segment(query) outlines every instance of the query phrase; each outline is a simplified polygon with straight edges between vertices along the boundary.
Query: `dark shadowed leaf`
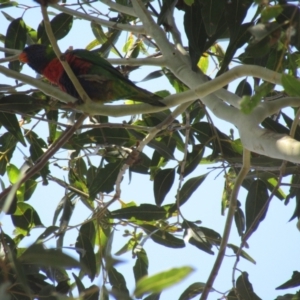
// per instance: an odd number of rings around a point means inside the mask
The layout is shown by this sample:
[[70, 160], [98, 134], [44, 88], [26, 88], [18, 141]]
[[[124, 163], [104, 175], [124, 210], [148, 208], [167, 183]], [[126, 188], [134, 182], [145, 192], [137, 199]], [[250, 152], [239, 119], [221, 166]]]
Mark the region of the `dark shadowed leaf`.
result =
[[185, 247], [185, 244], [183, 240], [175, 237], [171, 234], [165, 231], [163, 231], [154, 226], [143, 224], [145, 225], [141, 225], [142, 229], [146, 232], [153, 241], [161, 245], [171, 248], [181, 248]]
[[34, 97], [22, 94], [13, 94], [4, 97], [0, 99], [0, 107], [1, 111], [11, 112], [18, 113], [36, 113], [42, 109], [43, 108], [47, 106], [47, 102], [34, 98]]
[[[11, 22], [7, 29], [5, 41], [5, 48], [9, 48], [14, 49], [21, 50], [25, 47], [27, 35], [25, 34], [27, 33], [26, 26], [22, 18], [17, 18]], [[14, 61], [9, 63], [9, 68], [15, 71], [19, 72], [20, 70], [20, 62], [18, 61]], [[12, 55], [11, 54], [5, 53], [6, 58], [7, 57]]]
[[219, 22], [224, 12], [225, 5], [225, 1], [214, 0], [210, 1], [203, 2], [203, 6], [201, 11], [202, 19], [204, 23], [207, 35], [210, 36], [214, 35], [217, 30]]
[[261, 298], [256, 295], [251, 284], [248, 279], [248, 273], [246, 272], [242, 272], [242, 273], [237, 279], [236, 284], [236, 288], [238, 293], [242, 299], [247, 300], [261, 300]]
[[[240, 256], [246, 259], [254, 264], [256, 264], [256, 261], [249, 255], [243, 250], [240, 252]], [[232, 244], [227, 244], [227, 247], [232, 249], [234, 252], [236, 254], [239, 248], [239, 247], [236, 246]]]
[[151, 162], [150, 158], [144, 153], [142, 151], [139, 155], [138, 159], [134, 164], [130, 166], [130, 171], [142, 174], [149, 174], [149, 170]]
[[268, 206], [267, 200], [269, 199], [268, 190], [264, 182], [260, 180], [255, 180], [251, 185], [248, 192], [245, 205], [246, 207], [245, 211], [246, 217], [246, 231], [249, 231], [248, 230], [256, 218], [261, 212], [263, 209], [263, 212], [257, 223], [256, 223], [252, 229], [254, 231], [256, 230], [260, 222], [265, 218], [267, 212]]
[[105, 193], [109, 193], [113, 191], [116, 180], [121, 166], [121, 165], [120, 161], [115, 163], [110, 163], [106, 164], [104, 168], [100, 167], [98, 169], [94, 179], [93, 180], [90, 184], [89, 187], [89, 195], [90, 199], [94, 199], [97, 193], [101, 192]]
[[[186, 162], [184, 169], [184, 173], [183, 175], [184, 177], [188, 175], [194, 171], [199, 165], [204, 153], [204, 149], [203, 145], [199, 144], [198, 145], [194, 145], [192, 151], [187, 153]], [[180, 174], [181, 170], [180, 165], [177, 170], [177, 173]]]
[[89, 222], [87, 223], [82, 225], [75, 245], [76, 248], [80, 258], [80, 262], [84, 264], [89, 270], [89, 276], [92, 282], [94, 280], [96, 273], [96, 260], [94, 251], [95, 243], [95, 230], [93, 222]]
[[238, 231], [239, 236], [242, 236], [245, 229], [245, 217], [243, 211], [238, 207], [235, 212], [234, 217], [235, 222], [236, 226], [236, 227]]
[[[31, 155], [31, 159], [35, 162], [44, 154], [44, 149], [45, 151], [48, 147], [44, 140], [39, 137], [36, 133], [32, 131], [27, 130], [25, 131], [27, 140], [30, 144], [30, 146], [29, 150]], [[48, 183], [47, 176], [50, 172], [49, 169], [49, 165], [48, 163], [40, 170], [40, 174], [43, 179], [43, 184], [45, 185]]]
[[1, 153], [3, 153], [0, 157], [0, 175], [2, 175], [3, 176], [6, 171], [6, 166], [8, 161], [9, 162], [16, 147], [17, 140], [11, 133], [7, 132], [0, 136], [0, 149]]
[[124, 299], [128, 299], [129, 297], [129, 292], [127, 288], [126, 283], [124, 276], [120, 273], [113, 267], [111, 267], [108, 271], [108, 275], [109, 281], [112, 287], [112, 294], [116, 296], [118, 300], [118, 298]]
[[291, 279], [288, 280], [284, 283], [276, 288], [276, 290], [291, 288], [295, 287], [300, 285], [300, 272], [296, 271], [294, 271], [292, 276]]
[[167, 271], [162, 272], [149, 277], [145, 277], [140, 280], [137, 284], [135, 289], [134, 294], [138, 297], [144, 294], [144, 293], [148, 293], [152, 292], [156, 293], [160, 292], [166, 288], [171, 286], [179, 282], [188, 276], [193, 270], [191, 267], [182, 267], [180, 268], [174, 268]]
[[4, 3], [0, 2], [1, 3], [0, 5], [0, 9], [6, 8], [14, 6], [17, 6], [18, 4], [18, 2], [14, 1], [10, 1], [8, 2], [4, 1]]
[[204, 23], [202, 17], [202, 5], [201, 1], [197, 0], [190, 6], [185, 5], [184, 25], [185, 30], [189, 43], [189, 50], [191, 58], [192, 69], [195, 70], [197, 69], [197, 64], [202, 54], [205, 50], [205, 43], [208, 37]]
[[73, 136], [68, 142], [66, 147], [70, 148], [74, 148], [77, 149], [77, 148], [87, 144], [110, 144], [123, 145], [129, 142], [130, 138], [127, 130], [123, 129], [111, 128], [102, 128], [100, 129], [96, 128], [94, 129], [88, 130], [80, 134]]
[[199, 187], [206, 178], [207, 174], [204, 174], [190, 179], [184, 183], [184, 184], [179, 192], [179, 206], [182, 206], [191, 196]]
[[[226, 71], [230, 62], [238, 49], [244, 45], [250, 38], [251, 34], [249, 33], [248, 28], [254, 24], [251, 23], [245, 23], [241, 25], [234, 28], [234, 32], [231, 32], [230, 42], [228, 46], [226, 51], [225, 56], [223, 59], [221, 68], [218, 73], [218, 75], [220, 75]], [[232, 2], [239, 2], [241, 1], [235, 0]], [[231, 16], [228, 17], [231, 18]]]
[[149, 264], [147, 255], [144, 249], [143, 248], [141, 249], [136, 249], [135, 251], [137, 258], [134, 266], [133, 269], [135, 280], [136, 283], [143, 277], [148, 275], [148, 266]]
[[46, 249], [40, 244], [30, 246], [27, 250], [20, 255], [19, 260], [24, 264], [34, 264], [47, 267], [47, 266], [51, 267], [64, 268], [83, 268], [84, 272], [88, 271], [86, 267], [73, 258], [67, 255], [60, 250], [54, 249]]
[[57, 232], [59, 228], [60, 227], [54, 226], [51, 226], [47, 227], [45, 231], [37, 238], [35, 243], [40, 243], [42, 242], [51, 235]]
[[244, 80], [241, 80], [236, 89], [236, 91], [235, 93], [240, 97], [242, 97], [246, 95], [247, 96], [251, 96], [252, 94], [252, 89], [251, 85], [247, 82], [247, 79], [242, 79]]
[[142, 300], [159, 300], [160, 298], [160, 293], [153, 293], [151, 294]]
[[0, 112], [0, 124], [7, 129], [8, 133], [9, 132], [16, 137], [15, 138], [25, 146], [26, 146], [26, 144], [22, 133], [20, 127], [19, 123], [15, 114]]
[[154, 191], [155, 203], [159, 206], [162, 204], [166, 196], [170, 190], [174, 182], [175, 176], [175, 169], [171, 168], [173, 169], [166, 169], [157, 171], [159, 172], [155, 175], [154, 179], [154, 183], [153, 187]]
[[[65, 37], [69, 32], [72, 27], [73, 21], [73, 16], [68, 14], [62, 13], [57, 15], [51, 20], [51, 27], [53, 31], [54, 35], [57, 40], [59, 40]], [[41, 43], [46, 45], [50, 44], [47, 34], [45, 30], [44, 24], [42, 21], [39, 25], [37, 32], [37, 36]]]
[[83, 300], [99, 300], [99, 287], [95, 285], [91, 285], [90, 287], [85, 289], [84, 292], [84, 296]]
[[24, 201], [26, 201], [30, 199], [35, 190], [37, 186], [37, 182], [34, 180], [30, 179], [25, 182], [24, 197]]
[[151, 204], [142, 204], [139, 206], [131, 206], [116, 210], [110, 212], [110, 216], [111, 218], [122, 219], [129, 219], [134, 218], [139, 220], [148, 221], [158, 220], [163, 219], [165, 218], [167, 213], [165, 209]]
[[73, 273], [72, 274], [72, 275], [74, 278], [78, 291], [79, 294], [83, 292], [85, 289], [84, 285], [83, 284], [79, 277], [77, 276]]
[[189, 300], [193, 298], [202, 293], [203, 290], [205, 286], [205, 283], [200, 282], [196, 282], [192, 284], [180, 295], [180, 296], [178, 300]]

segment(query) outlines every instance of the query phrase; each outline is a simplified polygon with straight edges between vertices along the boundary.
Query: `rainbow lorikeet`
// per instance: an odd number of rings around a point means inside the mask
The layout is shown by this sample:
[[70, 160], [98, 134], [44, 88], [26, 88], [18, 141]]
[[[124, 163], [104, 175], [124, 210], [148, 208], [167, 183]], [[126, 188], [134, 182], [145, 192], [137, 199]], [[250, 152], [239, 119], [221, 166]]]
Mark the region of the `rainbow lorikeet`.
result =
[[[125, 77], [107, 61], [96, 53], [85, 50], [77, 49], [79, 50], [67, 51], [65, 54], [65, 58], [68, 63], [77, 77], [83, 88], [93, 101], [100, 101], [104, 102], [123, 99], [127, 99], [147, 103], [156, 106], [166, 106], [160, 100], [164, 99], [135, 85], [135, 84]], [[43, 45], [35, 44], [25, 48], [19, 56], [20, 61], [27, 64], [38, 73], [42, 75], [50, 81], [55, 84], [63, 91], [77, 98], [80, 98], [75, 88], [52, 49], [53, 48]]]

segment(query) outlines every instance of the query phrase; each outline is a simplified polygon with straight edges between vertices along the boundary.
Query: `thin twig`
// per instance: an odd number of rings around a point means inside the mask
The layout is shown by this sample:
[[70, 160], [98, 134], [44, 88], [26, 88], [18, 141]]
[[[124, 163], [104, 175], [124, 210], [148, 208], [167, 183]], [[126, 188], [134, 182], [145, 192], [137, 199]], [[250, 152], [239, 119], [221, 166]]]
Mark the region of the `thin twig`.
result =
[[[70, 139], [76, 130], [78, 130], [84, 121], [87, 116], [83, 114], [84, 115], [81, 115], [73, 126], [66, 129], [63, 133], [49, 148], [35, 163], [30, 169], [29, 168], [20, 182], [20, 185], [29, 179], [41, 170], [48, 162], [51, 157]], [[6, 199], [5, 197], [7, 196], [12, 188], [12, 185], [4, 190], [0, 193], [0, 207], [2, 207]]]
[[122, 31], [126, 31], [133, 32], [137, 34], [146, 34], [144, 26], [136, 26], [125, 24], [118, 23], [105, 20], [85, 14], [78, 11], [67, 8], [67, 7], [56, 4], [49, 5], [58, 10], [70, 15], [75, 16], [81, 19], [84, 19], [89, 21], [93, 21], [100, 25], [115, 29], [118, 29]]
[[250, 151], [244, 148], [243, 155], [243, 166], [240, 171], [237, 177], [231, 194], [229, 207], [228, 210], [226, 222], [218, 254], [211, 272], [209, 277], [202, 292], [200, 300], [206, 300], [220, 269], [225, 253], [232, 225], [232, 223], [236, 208], [236, 203], [239, 191], [243, 181], [249, 170], [250, 166]]

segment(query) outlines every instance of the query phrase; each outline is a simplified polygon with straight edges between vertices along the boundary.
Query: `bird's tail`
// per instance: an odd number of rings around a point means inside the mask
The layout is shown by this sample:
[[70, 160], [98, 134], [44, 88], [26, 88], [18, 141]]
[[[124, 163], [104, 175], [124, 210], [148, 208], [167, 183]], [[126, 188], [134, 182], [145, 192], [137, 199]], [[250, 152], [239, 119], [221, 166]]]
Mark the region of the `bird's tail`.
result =
[[131, 97], [132, 99], [130, 100], [132, 100], [149, 104], [154, 106], [158, 106], [163, 107], [167, 105], [160, 101], [164, 99], [163, 98], [159, 96], [141, 88], [137, 88], [139, 89], [139, 93], [133, 97]]

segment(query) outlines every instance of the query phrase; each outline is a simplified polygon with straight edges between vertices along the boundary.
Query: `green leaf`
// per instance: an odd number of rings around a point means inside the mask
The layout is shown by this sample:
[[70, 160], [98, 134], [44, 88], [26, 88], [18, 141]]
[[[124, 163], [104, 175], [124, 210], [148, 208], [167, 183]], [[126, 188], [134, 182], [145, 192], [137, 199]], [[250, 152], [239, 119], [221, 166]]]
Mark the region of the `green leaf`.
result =
[[189, 300], [193, 298], [202, 293], [203, 290], [205, 286], [205, 283], [200, 282], [196, 282], [192, 284], [180, 295], [180, 296], [178, 300]]
[[0, 157], [0, 175], [4, 175], [6, 171], [6, 168], [7, 162], [10, 162], [10, 160], [13, 154], [16, 147], [17, 140], [11, 133], [7, 132], [0, 136], [0, 151], [2, 154]]
[[[56, 15], [50, 22], [52, 30], [54, 35], [57, 40], [63, 39], [69, 32], [71, 30], [73, 22], [73, 16], [70, 15], [65, 13], [63, 13]], [[37, 32], [37, 36], [39, 41], [40, 40], [42, 44], [49, 45], [50, 43], [46, 31], [45, 32], [44, 22], [42, 21], [39, 26]]]
[[37, 186], [37, 182], [35, 180], [31, 179], [30, 179], [25, 182], [24, 193], [24, 201], [26, 201], [30, 199], [35, 190]]
[[225, 1], [213, 0], [209, 1], [207, 1], [203, 2], [203, 4], [201, 12], [203, 21], [205, 26], [206, 32], [208, 36], [212, 36], [216, 31], [218, 27], [219, 22], [224, 12], [225, 5]]
[[[130, 137], [126, 129], [109, 128], [103, 128], [100, 130], [97, 128], [88, 130], [78, 135], [74, 135], [65, 146], [69, 149], [76, 149], [81, 147], [87, 144], [111, 144], [122, 145], [126, 144], [130, 141]], [[132, 144], [127, 144], [130, 145]]]
[[200, 1], [195, 1], [190, 5], [184, 7], [185, 12], [184, 19], [184, 27], [186, 35], [188, 39], [189, 45], [189, 51], [191, 59], [192, 69], [195, 70], [197, 69], [197, 64], [202, 54], [205, 50], [205, 43], [208, 38], [208, 36], [203, 19], [202, 11], [203, 5]]
[[293, 96], [300, 97], [300, 81], [293, 76], [292, 76], [288, 74], [282, 74], [281, 81], [286, 93], [288, 93], [289, 96]]
[[5, 0], [3, 4], [0, 4], [0, 9], [2, 9], [14, 6], [18, 6], [18, 2], [14, 1], [8, 1], [7, 3]]
[[[37, 134], [34, 132], [25, 130], [27, 140], [30, 144], [30, 146], [29, 150], [31, 155], [31, 159], [35, 162], [44, 154], [44, 150], [42, 149], [46, 149], [48, 148], [46, 143], [45, 143], [43, 139], [39, 138]], [[48, 163], [40, 170], [40, 174], [43, 179], [43, 184], [46, 185], [48, 184], [47, 176], [50, 172], [49, 169], [49, 163]]]
[[84, 292], [85, 288], [82, 282], [78, 276], [76, 276], [73, 272], [72, 275], [73, 276], [78, 290], [78, 294], [80, 294]]
[[20, 255], [19, 260], [24, 264], [30, 264], [54, 268], [54, 267], [61, 268], [82, 268], [86, 272], [88, 272], [87, 268], [82, 264], [73, 258], [67, 255], [60, 250], [54, 249], [46, 249], [41, 245], [35, 245], [30, 246], [24, 253]]
[[93, 281], [95, 277], [96, 273], [96, 260], [93, 246], [90, 239], [85, 235], [79, 233], [75, 246], [78, 249], [77, 252], [78, 253], [80, 258], [80, 262], [86, 266], [88, 268], [89, 272], [89, 278]]
[[7, 173], [9, 180], [11, 184], [15, 184], [20, 178], [20, 171], [16, 166], [12, 164], [8, 164], [7, 167]]
[[0, 124], [6, 128], [8, 132], [9, 132], [13, 135], [14, 135], [17, 140], [22, 143], [22, 145], [26, 147], [26, 144], [22, 133], [20, 127], [19, 123], [15, 114], [0, 112]]
[[180, 268], [174, 268], [167, 271], [162, 272], [149, 277], [145, 277], [140, 280], [137, 284], [135, 289], [134, 294], [138, 297], [146, 293], [156, 293], [160, 292], [169, 287], [181, 281], [187, 277], [193, 270], [191, 267], [182, 267]]
[[101, 192], [105, 193], [109, 193], [113, 191], [114, 187], [121, 165], [120, 161], [115, 163], [110, 163], [106, 164], [104, 168], [99, 167], [95, 176], [92, 182], [90, 183], [89, 188], [89, 197], [90, 199], [94, 199], [97, 193]]
[[38, 113], [41, 109], [46, 107], [47, 106], [47, 102], [43, 100], [38, 99], [34, 97], [22, 94], [11, 94], [0, 99], [0, 107], [1, 111], [8, 112], [32, 114]]
[[39, 243], [43, 241], [51, 235], [54, 234], [54, 236], [55, 236], [54, 232], [55, 233], [58, 231], [59, 227], [55, 226], [50, 226], [48, 227], [47, 227], [45, 231], [37, 238], [35, 243]]
[[100, 25], [93, 21], [91, 21], [90, 26], [91, 24], [92, 31], [95, 37], [99, 43], [97, 44], [102, 44], [106, 42], [107, 40], [107, 38], [101, 26], [102, 25]]
[[154, 183], [153, 187], [154, 191], [154, 196], [156, 205], [160, 206], [163, 202], [166, 196], [170, 190], [174, 182], [175, 176], [175, 170], [172, 168], [169, 169], [159, 170], [155, 176], [154, 179]]
[[175, 237], [171, 234], [165, 231], [161, 230], [154, 226], [145, 224], [140, 226], [149, 236], [153, 241], [157, 243], [166, 247], [173, 248], [181, 248], [185, 247], [185, 244], [183, 240]]
[[246, 300], [261, 300], [261, 298], [257, 296], [253, 290], [252, 284], [249, 281], [247, 272], [242, 272], [242, 274], [237, 278], [236, 285], [236, 289], [241, 299]]
[[239, 96], [240, 97], [247, 96], [251, 96], [252, 94], [252, 89], [251, 85], [247, 82], [247, 79], [242, 79], [244, 80], [241, 80], [236, 89], [235, 94]]
[[[25, 47], [27, 36], [27, 31], [26, 26], [22, 18], [17, 18], [11, 22], [7, 29], [5, 41], [5, 48], [9, 48], [14, 49], [21, 50]], [[19, 61], [14, 61], [9, 63], [9, 68], [12, 70], [19, 72], [20, 70], [20, 65], [21, 65]], [[7, 57], [11, 56], [11, 54], [5, 53], [6, 58]]]
[[284, 283], [276, 288], [276, 290], [291, 288], [296, 287], [300, 285], [300, 272], [296, 271], [294, 271], [292, 276], [291, 279], [288, 280]]
[[237, 207], [234, 216], [235, 222], [238, 232], [239, 236], [242, 236], [245, 229], [245, 217], [243, 212], [240, 207]]
[[[194, 171], [199, 165], [203, 157], [204, 152], [204, 148], [202, 144], [197, 144], [199, 145], [194, 145], [192, 151], [187, 153], [186, 162], [183, 175], [184, 177], [188, 175]], [[180, 164], [177, 170], [177, 172], [179, 175], [181, 171]]]
[[136, 284], [142, 277], [149, 275], [148, 274], [148, 266], [149, 264], [147, 255], [144, 249], [139, 249], [135, 248], [135, 252], [137, 256], [136, 262], [133, 268], [133, 270]]
[[14, 225], [19, 228], [20, 231], [26, 235], [27, 235], [31, 228], [38, 226], [43, 226], [39, 217], [39, 216], [34, 208], [30, 205], [26, 203], [22, 202], [18, 202], [17, 205], [17, 209], [11, 217]]
[[108, 271], [108, 275], [109, 281], [112, 286], [112, 293], [118, 295], [118, 298], [127, 299], [128, 296], [129, 298], [129, 292], [127, 288], [126, 283], [124, 276], [120, 273], [113, 267], [111, 267]]
[[207, 174], [204, 174], [190, 179], [184, 183], [184, 184], [180, 190], [179, 193], [179, 206], [182, 206], [191, 196], [198, 188], [206, 178]]
[[[254, 264], [256, 264], [256, 261], [249, 255], [243, 250], [240, 252], [240, 256], [253, 263]], [[236, 254], [239, 248], [239, 247], [236, 246], [232, 244], [227, 244], [227, 247], [232, 249], [234, 252]]]
[[55, 139], [56, 135], [57, 126], [58, 118], [58, 110], [49, 110], [46, 115], [47, 116], [49, 132], [48, 143], [52, 144]]
[[263, 23], [268, 22], [268, 21], [273, 19], [279, 15], [283, 10], [282, 6], [280, 5], [275, 5], [271, 6], [265, 6], [261, 13], [261, 22]]
[[123, 219], [129, 219], [134, 218], [139, 220], [148, 221], [158, 220], [166, 218], [167, 213], [165, 209], [151, 204], [142, 204], [139, 206], [131, 206], [116, 210], [110, 212], [110, 218]]
[[246, 200], [246, 207], [245, 211], [246, 217], [246, 231], [249, 231], [248, 230], [256, 218], [261, 212], [263, 210], [264, 210], [262, 214], [257, 223], [253, 226], [252, 230], [255, 231], [258, 227], [260, 222], [265, 218], [269, 204], [267, 202], [269, 198], [267, 187], [263, 181], [259, 180], [255, 180], [251, 185], [248, 192]]

